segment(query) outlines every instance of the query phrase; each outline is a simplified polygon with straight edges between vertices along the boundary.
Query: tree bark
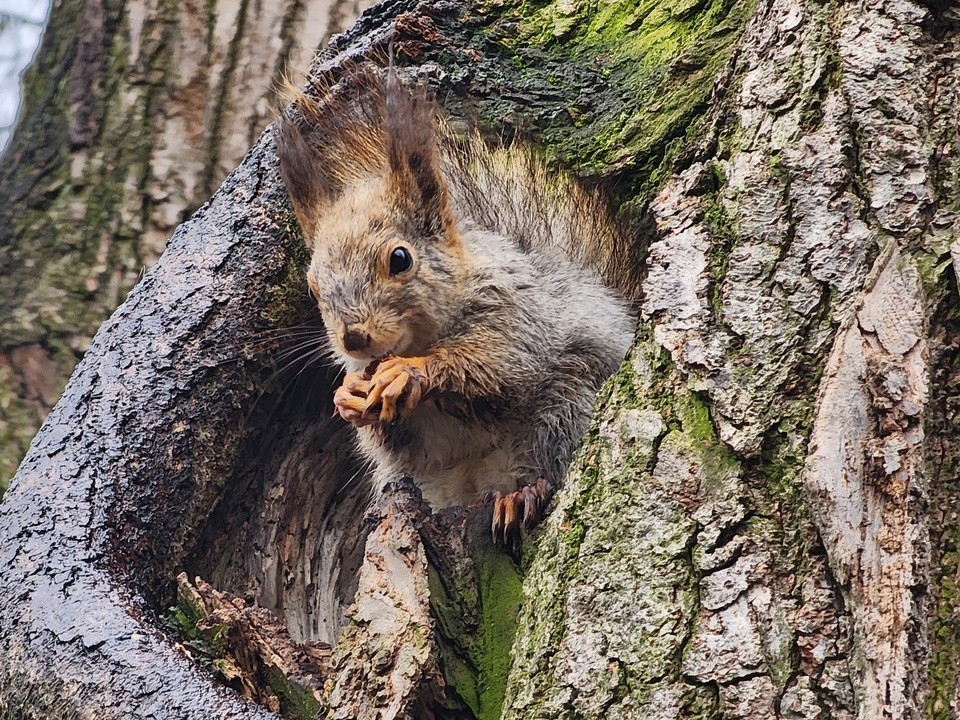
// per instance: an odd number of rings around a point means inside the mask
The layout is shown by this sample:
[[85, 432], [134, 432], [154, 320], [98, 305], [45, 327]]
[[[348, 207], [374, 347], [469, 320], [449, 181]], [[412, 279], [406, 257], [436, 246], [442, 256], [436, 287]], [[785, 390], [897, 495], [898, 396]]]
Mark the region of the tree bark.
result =
[[267, 2], [147, 2], [143, 0], [69, 0], [54, 7], [37, 59], [25, 80], [25, 97], [17, 127], [0, 169], [0, 429], [0, 489], [1, 493], [97, 328], [159, 256], [172, 230], [208, 199], [269, 122], [276, 107], [275, 91], [283, 72], [305, 68], [313, 48], [347, 26], [373, 0], [271, 0]]
[[349, 452], [349, 434], [329, 418], [330, 375], [321, 367], [296, 380], [279, 373], [273, 329], [309, 320], [311, 312], [299, 277], [303, 254], [276, 172], [271, 134], [266, 132], [208, 205], [177, 231], [166, 254], [104, 326], [23, 463], [0, 511], [0, 676], [7, 680], [0, 710], [31, 702], [37, 718], [96, 709], [109, 717], [267, 717], [214, 685], [159, 633], [155, 617], [171, 601], [173, 580], [182, 568], [282, 614], [294, 638], [335, 641], [325, 703], [326, 717], [607, 718], [946, 718], [960, 715], [957, 607], [957, 394], [960, 336], [957, 314], [958, 86], [955, 43], [960, 19], [952, 8], [895, 0], [873, 3], [742, 2], [634, 4], [397, 2], [385, 3], [338, 42], [313, 71], [336, 79], [350, 63], [394, 49], [398, 61], [432, 82], [447, 110], [499, 135], [522, 132], [603, 188], [639, 230], [623, 256], [641, 290], [641, 320], [632, 354], [598, 399], [596, 419], [546, 522], [517, 566], [485, 540], [483, 509], [430, 514], [402, 482], [365, 518], [366, 491]]
[[657, 229], [646, 260], [641, 331], [629, 365], [612, 383], [576, 468], [571, 474], [531, 565], [520, 626], [537, 628], [517, 639], [504, 717], [940, 718], [958, 715], [954, 532], [956, 496], [949, 369], [955, 365], [957, 284], [947, 260], [956, 229], [956, 142], [955, 14], [909, 2], [810, 4], [776, 1], [758, 7], [717, 86], [706, 137], [648, 205]]

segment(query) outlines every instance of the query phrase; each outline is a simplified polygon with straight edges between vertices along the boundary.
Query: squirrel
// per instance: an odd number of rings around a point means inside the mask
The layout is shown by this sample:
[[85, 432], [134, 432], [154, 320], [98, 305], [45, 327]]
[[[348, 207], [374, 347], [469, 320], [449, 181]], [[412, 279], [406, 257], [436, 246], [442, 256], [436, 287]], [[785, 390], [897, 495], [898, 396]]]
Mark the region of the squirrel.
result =
[[496, 543], [511, 544], [540, 521], [588, 425], [596, 393], [624, 359], [636, 325], [627, 304], [600, 280], [600, 273], [614, 276], [623, 264], [615, 250], [624, 245], [603, 201], [562, 173], [553, 172], [532, 150], [489, 147], [476, 132], [464, 135], [445, 122], [423, 88], [406, 86], [391, 69], [368, 68], [322, 90], [320, 101], [297, 89], [275, 125], [281, 175], [312, 256], [307, 277], [335, 357], [346, 373], [333, 399], [338, 414], [357, 429], [358, 448], [373, 467], [374, 487], [408, 473], [434, 509], [493, 499], [492, 535]]

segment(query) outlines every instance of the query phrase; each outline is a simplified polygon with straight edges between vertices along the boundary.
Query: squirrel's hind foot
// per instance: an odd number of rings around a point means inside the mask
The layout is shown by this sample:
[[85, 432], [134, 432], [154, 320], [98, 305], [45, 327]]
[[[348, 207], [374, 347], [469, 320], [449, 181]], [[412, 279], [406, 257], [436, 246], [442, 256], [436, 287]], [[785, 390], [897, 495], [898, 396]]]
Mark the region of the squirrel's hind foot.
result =
[[543, 517], [552, 494], [545, 479], [541, 477], [534, 483], [524, 486], [519, 490], [502, 495], [498, 492], [492, 493], [493, 509], [491, 528], [493, 542], [513, 550], [518, 549], [523, 535], [527, 534], [533, 530]]

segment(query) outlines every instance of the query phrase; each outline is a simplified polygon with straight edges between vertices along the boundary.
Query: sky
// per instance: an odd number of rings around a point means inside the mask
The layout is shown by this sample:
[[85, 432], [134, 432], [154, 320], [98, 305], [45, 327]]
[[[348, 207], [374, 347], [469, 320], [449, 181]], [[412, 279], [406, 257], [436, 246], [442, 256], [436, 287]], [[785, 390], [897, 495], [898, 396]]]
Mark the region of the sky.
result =
[[0, 0], [0, 151], [7, 145], [20, 101], [20, 76], [29, 63], [39, 43], [43, 27], [51, 0]]

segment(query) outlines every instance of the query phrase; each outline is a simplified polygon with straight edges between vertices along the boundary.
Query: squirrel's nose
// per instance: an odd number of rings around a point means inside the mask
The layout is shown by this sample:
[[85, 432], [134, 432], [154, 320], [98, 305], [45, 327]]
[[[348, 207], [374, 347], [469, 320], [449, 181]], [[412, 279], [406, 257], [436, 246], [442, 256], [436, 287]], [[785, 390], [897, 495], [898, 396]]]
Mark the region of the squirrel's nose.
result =
[[349, 352], [358, 351], [367, 347], [371, 339], [368, 333], [352, 328], [345, 330], [342, 336], [342, 342], [345, 349]]

